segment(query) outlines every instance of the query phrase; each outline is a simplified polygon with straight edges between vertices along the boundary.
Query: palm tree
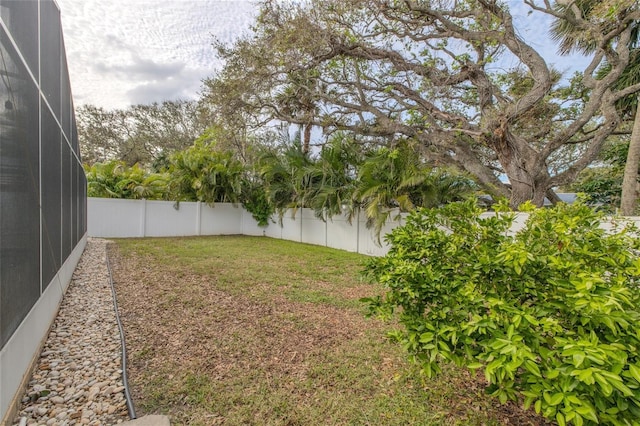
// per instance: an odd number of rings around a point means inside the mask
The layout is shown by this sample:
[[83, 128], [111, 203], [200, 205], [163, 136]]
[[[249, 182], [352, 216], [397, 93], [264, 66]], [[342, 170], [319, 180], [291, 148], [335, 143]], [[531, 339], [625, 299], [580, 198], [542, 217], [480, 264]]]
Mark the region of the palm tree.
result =
[[403, 141], [392, 148], [380, 148], [366, 157], [360, 168], [353, 196], [354, 203], [362, 207], [367, 218], [367, 226], [373, 226], [378, 236], [386, 222], [394, 217], [394, 210], [398, 213], [411, 211], [418, 207], [434, 207], [445, 203], [464, 199], [476, 188], [472, 180], [460, 176], [454, 172], [432, 168], [426, 164], [416, 148], [410, 141]]
[[127, 167], [124, 162], [116, 160], [105, 163], [94, 163], [91, 167], [85, 166], [85, 170], [87, 178], [87, 192], [89, 197], [135, 199], [161, 199], [166, 197], [168, 193], [168, 176], [164, 173], [149, 173], [137, 164], [135, 164], [131, 167]]
[[453, 170], [436, 168], [432, 170], [429, 176], [429, 185], [423, 186], [429, 189], [422, 198], [423, 203], [421, 207], [438, 207], [447, 204], [468, 199], [478, 188], [477, 183], [472, 179]]
[[292, 209], [294, 215], [298, 208], [309, 207], [312, 199], [315, 188], [321, 179], [321, 173], [314, 167], [314, 162], [307, 153], [303, 152], [300, 141], [299, 136], [291, 143], [287, 143], [280, 151], [273, 150], [268, 151], [259, 158], [259, 171], [264, 182], [267, 197], [281, 217], [287, 209]]
[[132, 199], [161, 199], [166, 197], [168, 193], [168, 175], [164, 173], [149, 173], [137, 163], [132, 166], [124, 169], [116, 186], [117, 192], [121, 194], [121, 198]]
[[191, 147], [172, 156], [170, 170], [170, 189], [177, 201], [202, 201], [212, 205], [216, 202], [224, 202], [237, 203], [240, 196], [243, 176], [245, 171], [243, 166], [234, 156], [232, 152], [216, 150], [214, 146], [208, 144], [196, 143]]
[[311, 75], [302, 73], [288, 74], [289, 83], [286, 88], [281, 92], [277, 98], [277, 103], [283, 114], [300, 124], [302, 136], [302, 143], [301, 148], [302, 152], [306, 154], [310, 153], [310, 147], [311, 131], [313, 126], [313, 122], [317, 112], [317, 106], [314, 97], [314, 93], [318, 84], [317, 79]]
[[85, 172], [87, 179], [87, 194], [89, 197], [108, 198], [123, 198], [122, 194], [118, 188], [118, 183], [121, 179], [121, 176], [126, 166], [123, 162], [114, 160], [106, 163], [95, 163], [89, 167], [85, 164]]
[[357, 144], [353, 138], [343, 133], [338, 133], [333, 136], [320, 152], [318, 161], [314, 163], [316, 174], [321, 176], [321, 179], [313, 192], [311, 206], [318, 218], [325, 219], [342, 213], [347, 209], [350, 220], [353, 215], [352, 195], [354, 191], [358, 169], [363, 159], [362, 147]]
[[[585, 53], [592, 53], [598, 49], [598, 41], [590, 36], [589, 32], [577, 25], [577, 18], [603, 17], [607, 15], [612, 15], [612, 11], [628, 8], [638, 8], [638, 3], [634, 0], [577, 0], [566, 4], [562, 4], [557, 7], [570, 19], [558, 19], [553, 23], [551, 31], [552, 37], [561, 43], [559, 50], [561, 54], [568, 54], [574, 51]], [[638, 169], [640, 165], [640, 103], [638, 94], [631, 94], [619, 100], [617, 107], [622, 116], [634, 121], [624, 173], [620, 206], [620, 214], [627, 216], [633, 214], [638, 200]], [[640, 83], [640, 21], [633, 21], [629, 43], [630, 53], [629, 64], [616, 83], [615, 89], [619, 90]], [[603, 19], [605, 30], [611, 30], [617, 23], [611, 19]], [[606, 63], [598, 71], [601, 76], [609, 72], [610, 68]]]

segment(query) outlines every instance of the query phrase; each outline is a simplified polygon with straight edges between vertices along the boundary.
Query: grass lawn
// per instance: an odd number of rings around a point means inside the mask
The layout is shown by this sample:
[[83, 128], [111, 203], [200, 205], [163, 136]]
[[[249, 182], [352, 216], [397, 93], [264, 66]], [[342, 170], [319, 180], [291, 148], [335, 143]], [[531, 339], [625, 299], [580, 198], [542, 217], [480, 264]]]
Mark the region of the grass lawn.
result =
[[128, 349], [130, 385], [139, 416], [152, 413], [169, 414], [172, 424], [207, 425], [452, 425], [545, 424], [540, 418], [511, 404], [501, 405], [484, 394], [482, 380], [451, 367], [445, 368], [444, 374], [433, 380], [421, 378], [400, 348], [384, 339], [392, 325], [364, 317], [365, 307], [358, 299], [381, 293], [381, 287], [363, 282], [360, 276], [365, 256], [337, 250], [261, 237], [222, 236], [216, 237], [117, 240], [109, 250]]

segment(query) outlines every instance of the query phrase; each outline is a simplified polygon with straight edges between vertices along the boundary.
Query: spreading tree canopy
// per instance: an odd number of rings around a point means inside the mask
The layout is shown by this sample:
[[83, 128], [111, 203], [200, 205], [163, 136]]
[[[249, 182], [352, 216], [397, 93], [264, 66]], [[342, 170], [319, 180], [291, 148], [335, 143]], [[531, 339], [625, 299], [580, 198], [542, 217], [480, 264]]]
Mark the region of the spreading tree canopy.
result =
[[[319, 126], [326, 132], [341, 130], [384, 139], [390, 144], [408, 138], [417, 141], [435, 164], [452, 164], [474, 175], [490, 192], [508, 197], [514, 208], [528, 199], [541, 206], [545, 196], [553, 197], [552, 188], [571, 182], [598, 154], [606, 138], [617, 128], [621, 120], [616, 101], [640, 89], [640, 83], [621, 88], [615, 84], [628, 65], [633, 24], [640, 16], [637, 5], [618, 9], [598, 22], [589, 21], [590, 38], [596, 41], [589, 64], [569, 82], [549, 65], [529, 40], [524, 40], [507, 5], [498, 0], [314, 0], [286, 3], [266, 0], [252, 34], [229, 46], [219, 46], [219, 53], [227, 63], [221, 72], [206, 81], [205, 100], [231, 111], [243, 111], [253, 116], [255, 125], [276, 119], [305, 126]], [[546, 0], [523, 0], [531, 14], [567, 19], [566, 9]], [[597, 76], [597, 70], [605, 62], [611, 69], [605, 76]], [[583, 17], [573, 14], [569, 18], [579, 21]], [[539, 36], [547, 37], [542, 27]], [[508, 184], [499, 178], [506, 175]], [[565, 160], [559, 167], [557, 159]]]
[[[611, 26], [615, 24], [615, 20], [609, 19], [623, 10], [639, 6], [635, 0], [577, 0], [570, 2], [562, 2], [558, 8], [564, 12], [561, 19], [556, 19], [552, 27], [552, 36], [560, 42], [560, 52], [566, 54], [576, 50], [588, 53], [594, 52], [598, 47], [599, 38], [597, 30], [604, 22]], [[636, 123], [631, 131], [629, 147], [626, 159], [626, 164], [623, 164], [624, 172], [620, 208], [621, 215], [630, 215], [634, 213], [638, 197], [638, 170], [640, 163], [640, 111], [637, 94], [633, 94], [619, 99], [617, 106], [622, 118]], [[620, 89], [640, 83], [640, 19], [630, 23], [631, 32], [628, 41], [630, 49], [630, 57], [628, 66], [623, 72], [616, 83], [616, 88]], [[599, 75], [605, 75], [609, 70], [609, 66], [605, 63], [599, 70]]]
[[106, 110], [92, 105], [85, 105], [77, 109], [76, 113], [80, 146], [83, 154], [83, 161], [89, 165], [99, 162], [107, 162], [113, 160], [119, 160], [131, 165], [138, 163], [149, 165], [163, 156], [189, 147], [206, 129], [206, 121], [196, 102], [179, 100], [145, 105], [133, 105], [125, 109]]

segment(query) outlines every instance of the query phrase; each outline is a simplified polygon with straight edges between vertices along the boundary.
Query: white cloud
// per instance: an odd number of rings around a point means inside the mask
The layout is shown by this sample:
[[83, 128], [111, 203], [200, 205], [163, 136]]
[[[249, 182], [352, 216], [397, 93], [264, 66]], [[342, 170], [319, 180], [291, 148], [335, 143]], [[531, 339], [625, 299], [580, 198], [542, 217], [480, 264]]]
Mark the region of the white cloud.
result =
[[220, 64], [212, 46], [215, 37], [224, 42], [230, 42], [248, 29], [257, 11], [257, 6], [249, 1], [175, 0], [57, 0], [60, 7], [72, 88], [76, 105], [89, 103], [108, 108], [121, 108], [133, 103], [146, 103], [168, 99], [191, 98], [196, 96], [203, 78], [211, 75]]
[[166, 78], [149, 80], [137, 85], [125, 93], [131, 104], [140, 104], [154, 102], [160, 102], [164, 100], [189, 99], [195, 98], [200, 88], [200, 74], [194, 71], [187, 71], [177, 76], [173, 76]]
[[157, 63], [149, 59], [142, 59], [137, 55], [133, 55], [133, 63], [123, 64], [117, 64], [111, 65], [101, 62], [97, 62], [93, 68], [97, 73], [104, 74], [113, 73], [119, 75], [124, 78], [152, 78], [152, 79], [173, 77], [178, 74], [184, 69], [186, 64], [177, 62], [171, 63]]

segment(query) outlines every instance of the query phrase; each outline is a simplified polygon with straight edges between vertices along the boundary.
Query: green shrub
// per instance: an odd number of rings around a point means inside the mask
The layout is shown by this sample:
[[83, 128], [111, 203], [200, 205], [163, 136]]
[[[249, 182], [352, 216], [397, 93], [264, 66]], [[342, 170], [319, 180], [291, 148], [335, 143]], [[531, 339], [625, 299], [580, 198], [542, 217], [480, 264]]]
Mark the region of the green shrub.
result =
[[531, 209], [525, 228], [513, 235], [508, 233], [514, 217], [513, 213], [499, 212], [493, 217], [482, 218], [472, 202], [452, 204], [433, 210], [421, 209], [410, 215], [405, 226], [395, 229], [387, 238], [392, 247], [387, 256], [371, 260], [366, 269], [372, 278], [385, 285], [387, 292], [382, 296], [367, 300], [372, 313], [388, 317], [396, 311], [403, 329], [392, 333], [428, 377], [440, 371], [439, 364], [452, 361], [473, 370], [483, 370], [489, 386], [487, 390], [501, 401], [516, 400], [560, 424], [585, 424], [640, 425], [640, 291], [640, 264], [635, 233], [624, 229], [608, 234], [599, 228], [601, 217], [584, 205], [560, 205], [552, 209]]
[[264, 186], [257, 182], [253, 182], [247, 179], [244, 180], [241, 197], [243, 207], [250, 213], [260, 227], [267, 227], [270, 219], [275, 212], [275, 209], [269, 200], [265, 191]]
[[85, 166], [85, 172], [87, 179], [87, 193], [88, 197], [111, 198], [134, 199], [161, 199], [166, 196], [168, 189], [168, 175], [165, 173], [150, 173], [144, 169], [138, 164], [128, 167], [124, 162], [115, 160], [104, 163], [95, 163], [91, 166]]
[[178, 201], [200, 201], [212, 205], [217, 202], [223, 202], [238, 203], [240, 195], [244, 168], [239, 161], [235, 159], [232, 152], [217, 150], [215, 145], [197, 142], [190, 147], [182, 151], [177, 152], [171, 156], [169, 170], [170, 181], [169, 185], [170, 197]]

